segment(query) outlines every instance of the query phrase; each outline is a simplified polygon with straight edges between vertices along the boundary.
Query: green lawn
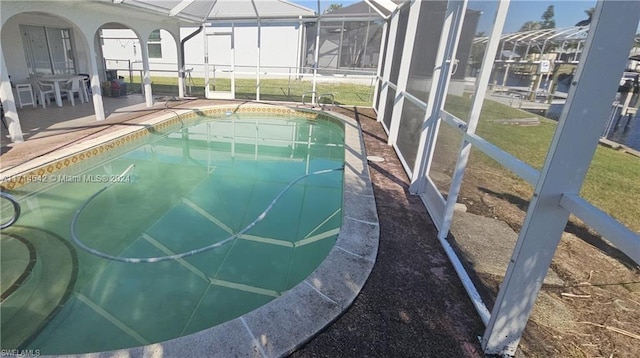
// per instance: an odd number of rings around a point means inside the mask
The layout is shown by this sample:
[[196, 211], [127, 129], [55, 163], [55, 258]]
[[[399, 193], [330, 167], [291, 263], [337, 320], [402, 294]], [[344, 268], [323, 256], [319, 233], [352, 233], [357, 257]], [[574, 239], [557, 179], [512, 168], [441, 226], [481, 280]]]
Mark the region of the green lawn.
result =
[[[301, 102], [304, 94], [313, 90], [311, 79], [295, 80], [292, 76], [291, 80], [285, 79], [260, 79], [260, 100]], [[334, 95], [336, 104], [346, 105], [371, 106], [373, 97], [373, 87], [366, 85], [343, 83], [329, 83], [317, 82], [316, 92], [320, 95], [330, 93]], [[163, 77], [152, 77], [152, 89], [154, 94], [163, 95], [178, 95], [177, 78]], [[236, 79], [236, 99], [256, 99], [256, 78], [251, 79]], [[193, 78], [191, 95], [204, 97], [204, 78]], [[218, 91], [230, 91], [230, 79], [218, 78], [213, 82], [211, 89]], [[140, 76], [134, 76], [133, 82], [130, 86], [130, 90], [139, 91], [140, 87]], [[306, 101], [310, 102], [310, 92], [306, 97]], [[322, 103], [330, 103], [330, 100], [325, 101], [323, 96]]]
[[[592, 163], [581, 191], [581, 196], [602, 210], [608, 213], [634, 231], [640, 231], [640, 180], [640, 158], [606, 147], [598, 146]], [[481, 113], [477, 134], [535, 168], [542, 169], [556, 126], [556, 122], [539, 116], [541, 123], [536, 126], [521, 126], [500, 124], [494, 120], [538, 117], [533, 114], [486, 100]], [[449, 96], [446, 109], [461, 118], [467, 118], [470, 99]], [[498, 170], [511, 177], [516, 176], [480, 152], [473, 152], [474, 160]], [[528, 201], [531, 198], [522, 198]]]

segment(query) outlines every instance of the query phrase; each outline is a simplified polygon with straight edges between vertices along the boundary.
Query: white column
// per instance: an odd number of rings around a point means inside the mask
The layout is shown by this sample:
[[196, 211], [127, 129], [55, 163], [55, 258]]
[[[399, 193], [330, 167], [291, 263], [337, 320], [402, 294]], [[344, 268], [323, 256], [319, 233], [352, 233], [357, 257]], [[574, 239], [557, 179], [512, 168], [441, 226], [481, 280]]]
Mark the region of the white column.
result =
[[262, 22], [258, 21], [257, 46], [257, 58], [256, 79], [256, 100], [260, 102], [260, 73], [261, 69], [260, 64], [261, 66], [261, 23]]
[[206, 26], [203, 32], [204, 36], [203, 37], [204, 41], [203, 45], [204, 53], [204, 82], [205, 94], [205, 98], [209, 99], [211, 95], [210, 94], [210, 87], [209, 64], [209, 51], [208, 49], [209, 37], [207, 33], [207, 28]]
[[[319, 57], [320, 25], [320, 17], [318, 17], [316, 24], [316, 37], [315, 41], [314, 64], [313, 72], [312, 89], [312, 104], [316, 104], [316, 88], [317, 74]], [[319, 0], [318, 1], [318, 9], [320, 7]]]
[[389, 86], [387, 82], [390, 80], [390, 75], [393, 64], [393, 60], [397, 35], [397, 32], [400, 12], [398, 11], [391, 16], [390, 23], [390, 28], [388, 36], [385, 59], [383, 66], [384, 69], [382, 73], [382, 88], [380, 92], [380, 97], [377, 116], [377, 121], [382, 122], [385, 114]]
[[582, 59], [578, 67], [562, 114], [532, 199], [522, 228], [494, 306], [490, 321], [482, 339], [482, 347], [487, 354], [514, 354], [570, 214], [560, 203], [563, 194], [578, 195], [598, 143], [598, 139], [606, 123], [617, 86], [627, 61], [628, 53], [640, 16], [640, 1], [598, 1], [585, 46]]
[[340, 37], [338, 47], [338, 55], [336, 63], [336, 69], [339, 69], [340, 64], [342, 55], [342, 51], [344, 36], [344, 26], [345, 22], [344, 19], [341, 23]]
[[96, 35], [91, 35], [85, 34], [88, 40], [87, 41], [89, 49], [89, 67], [88, 71], [90, 76], [91, 89], [95, 116], [97, 121], [105, 120], [106, 116], [105, 113], [101, 88], [100, 72], [98, 64], [98, 54], [96, 46], [100, 45]]
[[232, 98], [235, 99], [236, 88], [235, 85], [235, 76], [236, 78], [235, 69], [235, 64], [236, 60], [235, 53], [235, 27], [234, 23], [232, 23], [230, 39], [231, 53], [231, 86], [230, 84]]
[[147, 38], [140, 38], [140, 44], [142, 57], [143, 69], [143, 76], [142, 80], [144, 88], [144, 91], [146, 106], [149, 107], [153, 106], [153, 97], [151, 83], [151, 79], [149, 62], [148, 49], [148, 42]]
[[[0, 46], [0, 97], [3, 99], [2, 104], [5, 115], [5, 119], [12, 142], [22, 142], [24, 141], [16, 106], [11, 86], [3, 52]], [[4, 130], [4, 128], [0, 129], [0, 130]]]
[[182, 51], [179, 30], [178, 32], [178, 36], [173, 36], [174, 40], [176, 44], [177, 52], [176, 50], [177, 56], [178, 78], [178, 97], [182, 99], [185, 97], [185, 80], [184, 75], [185, 65], [182, 60]]
[[302, 59], [306, 54], [303, 47], [303, 30], [304, 24], [302, 20], [302, 16], [299, 16], [298, 31], [298, 41], [296, 55], [296, 74], [295, 78], [297, 79], [301, 77], [298, 75], [301, 71], [302, 63]]
[[391, 121], [388, 138], [388, 145], [394, 145], [397, 139], [405, 98], [402, 98], [401, 92], [406, 92], [409, 78], [409, 74], [415, 41], [418, 31], [418, 24], [420, 13], [420, 9], [423, 1], [416, 1], [411, 4], [405, 36], [405, 40], [403, 48], [398, 50], [402, 50], [402, 57], [400, 61], [399, 75], [398, 80], [396, 94], [394, 102]]

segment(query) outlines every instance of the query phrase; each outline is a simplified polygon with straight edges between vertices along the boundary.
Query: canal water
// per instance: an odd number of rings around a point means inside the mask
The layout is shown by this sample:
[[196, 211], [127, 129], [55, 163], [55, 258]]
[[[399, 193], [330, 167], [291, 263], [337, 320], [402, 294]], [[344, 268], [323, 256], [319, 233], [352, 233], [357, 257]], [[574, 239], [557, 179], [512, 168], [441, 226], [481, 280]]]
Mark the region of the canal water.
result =
[[621, 117], [617, 122], [614, 122], [614, 126], [607, 137], [609, 139], [613, 141], [627, 146], [633, 149], [640, 151], [640, 115], [636, 113], [635, 117]]
[[[605, 135], [606, 127], [610, 127], [609, 133], [605, 136], [608, 139], [636, 150], [640, 151], [640, 112], [637, 112], [634, 117], [622, 116], [618, 116], [619, 110], [618, 108], [618, 113], [611, 113], [610, 116], [613, 117], [613, 122], [610, 126], [608, 120], [607, 124], [603, 130], [603, 136]], [[563, 110], [564, 104], [552, 104], [546, 113], [536, 113], [551, 119], [558, 120]], [[564, 92], [568, 92], [569, 85], [571, 77], [569, 80], [559, 81], [558, 84], [557, 91]]]

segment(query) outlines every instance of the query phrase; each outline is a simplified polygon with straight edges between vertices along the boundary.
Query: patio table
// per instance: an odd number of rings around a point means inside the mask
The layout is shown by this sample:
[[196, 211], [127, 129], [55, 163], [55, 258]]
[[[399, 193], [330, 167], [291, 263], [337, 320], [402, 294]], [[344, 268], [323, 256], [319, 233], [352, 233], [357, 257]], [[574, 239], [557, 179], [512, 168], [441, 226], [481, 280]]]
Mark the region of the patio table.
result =
[[[83, 78], [82, 76], [72, 75], [63, 76], [45, 77], [39, 78], [40, 81], [46, 83], [53, 83], [55, 93], [56, 103], [58, 107], [62, 107], [61, 89], [60, 84], [61, 82], [65, 82], [71, 79], [76, 77]], [[83, 91], [79, 91], [79, 97], [83, 103], [89, 100], [87, 99], [85, 100], [83, 93]]]

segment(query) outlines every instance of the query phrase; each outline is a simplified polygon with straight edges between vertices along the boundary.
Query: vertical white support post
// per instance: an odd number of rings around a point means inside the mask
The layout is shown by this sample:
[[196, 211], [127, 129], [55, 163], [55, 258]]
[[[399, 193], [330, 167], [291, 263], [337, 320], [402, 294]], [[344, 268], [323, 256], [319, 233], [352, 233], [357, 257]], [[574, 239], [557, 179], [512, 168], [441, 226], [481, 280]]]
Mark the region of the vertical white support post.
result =
[[340, 37], [338, 51], [338, 57], [336, 63], [336, 69], [339, 69], [342, 56], [342, 49], [344, 37], [344, 29], [345, 31], [344, 24], [345, 24], [344, 19], [341, 23]]
[[382, 80], [382, 88], [380, 92], [380, 98], [378, 107], [377, 120], [379, 122], [383, 122], [384, 117], [386, 110], [386, 105], [389, 88], [388, 83], [390, 80], [391, 68], [392, 70], [394, 53], [396, 50], [395, 46], [397, 38], [397, 33], [399, 22], [399, 10], [390, 18], [390, 28], [388, 36], [388, 44], [387, 44], [385, 60], [383, 65]]
[[232, 72], [231, 77], [231, 92], [232, 98], [236, 99], [235, 95], [236, 91], [235, 82], [235, 64], [236, 60], [235, 53], [235, 28], [234, 23], [232, 23], [231, 32], [231, 40], [230, 38], [231, 46], [231, 68]]
[[[316, 95], [317, 75], [319, 55], [320, 27], [320, 15], [319, 15], [317, 19], [316, 26], [316, 37], [315, 41], [313, 73], [312, 86], [312, 104], [316, 104]], [[318, 14], [320, 14], [320, 5], [320, 0], [318, 0]]]
[[[499, 2], [493, 26], [487, 42], [479, 75], [476, 81], [476, 86], [468, 122], [467, 133], [475, 133], [491, 75], [494, 61], [500, 43], [500, 39], [510, 3], [510, 0], [504, 0]], [[454, 210], [460, 190], [464, 173], [472, 147], [470, 143], [465, 140], [463, 140], [451, 184], [444, 211], [444, 216], [438, 234], [438, 239], [442, 242], [446, 242], [454, 213]], [[490, 314], [480, 295], [466, 271], [457, 269], [458, 265], [454, 265], [464, 287], [472, 301], [484, 324], [488, 324], [490, 318]]]
[[299, 74], [301, 71], [303, 52], [303, 27], [304, 25], [302, 20], [302, 16], [299, 16], [298, 29], [298, 38], [296, 54], [296, 74], [295, 78], [300, 78]]
[[402, 56], [400, 63], [399, 74], [395, 99], [393, 105], [392, 115], [388, 138], [388, 145], [392, 145], [396, 144], [403, 109], [404, 101], [400, 92], [405, 92], [407, 89], [413, 51], [416, 37], [417, 37], [420, 12], [422, 1], [415, 1], [410, 4], [409, 14], [405, 37], [404, 45], [402, 49], [397, 49], [402, 51]]
[[[362, 57], [360, 57], [364, 60], [365, 59], [367, 54], [368, 40], [369, 40], [370, 20], [367, 20], [367, 27], [365, 33], [365, 37], [364, 41]], [[362, 65], [362, 64], [363, 63], [359, 64]]]
[[[500, 42], [500, 38], [508, 11], [510, 0], [503, 0], [498, 3], [498, 7], [495, 20], [485, 50], [479, 75], [476, 81], [476, 88], [474, 92], [466, 133], [475, 133], [484, 101], [491, 74], [494, 61]], [[445, 212], [441, 227], [437, 236], [442, 239], [446, 238], [449, 230], [454, 212], [454, 208], [459, 194], [464, 172], [470, 153], [472, 144], [463, 139], [455, 170], [446, 203]]]
[[640, 1], [598, 1], [583, 52], [584, 56], [578, 67], [562, 114], [535, 190], [522, 228], [494, 306], [490, 321], [482, 339], [482, 347], [486, 354], [514, 354], [568, 219], [570, 213], [559, 204], [563, 194], [578, 195], [598, 143], [598, 139], [605, 125], [618, 83], [628, 57], [628, 52], [640, 18]]
[[376, 72], [376, 77], [375, 81], [373, 102], [372, 104], [379, 113], [378, 106], [375, 104], [378, 103], [380, 86], [382, 73], [381, 73], [383, 66], [384, 53], [385, 49], [385, 45], [387, 41], [388, 35], [387, 33], [389, 28], [389, 22], [385, 21], [383, 25], [382, 32], [382, 37], [381, 39], [379, 55]]
[[2, 48], [0, 46], [0, 97], [3, 99], [2, 104], [5, 115], [5, 119], [12, 142], [22, 142], [24, 141], [16, 106], [11, 86], [4, 56]]
[[261, 22], [262, 21], [258, 20], [257, 47], [257, 59], [256, 80], [256, 100], [260, 102], [260, 82], [261, 60]]
[[209, 37], [207, 33], [207, 28], [205, 26], [203, 39], [204, 39], [203, 47], [204, 51], [204, 82], [205, 98], [211, 98], [210, 89], [209, 56], [209, 52], [208, 47]]
[[151, 83], [151, 79], [149, 62], [148, 47], [148, 42], [147, 38], [140, 38], [140, 44], [142, 57], [143, 69], [143, 78], [142, 80], [144, 87], [145, 102], [147, 107], [153, 106], [153, 97]]
[[183, 56], [182, 55], [182, 51], [179, 33], [178, 29], [178, 36], [173, 36], [176, 43], [177, 53], [178, 78], [178, 97], [182, 99], [185, 97], [185, 74], [184, 69], [185, 71], [185, 65], [182, 60]]
[[437, 137], [440, 114], [445, 102], [451, 73], [451, 65], [454, 60], [468, 0], [449, 0], [441, 37], [436, 58], [436, 65], [427, 103], [427, 108], [423, 124], [410, 186], [410, 193], [415, 194], [424, 193], [426, 180], [430, 167]]
[[95, 116], [97, 121], [101, 121], [106, 119], [103, 101], [97, 56], [97, 46], [101, 46], [96, 35], [84, 34], [84, 35], [87, 40], [89, 51], [88, 61], [91, 87], [92, 96]]

